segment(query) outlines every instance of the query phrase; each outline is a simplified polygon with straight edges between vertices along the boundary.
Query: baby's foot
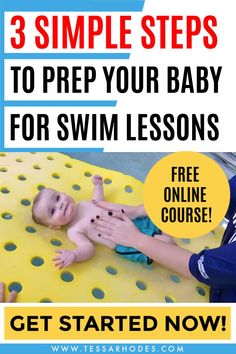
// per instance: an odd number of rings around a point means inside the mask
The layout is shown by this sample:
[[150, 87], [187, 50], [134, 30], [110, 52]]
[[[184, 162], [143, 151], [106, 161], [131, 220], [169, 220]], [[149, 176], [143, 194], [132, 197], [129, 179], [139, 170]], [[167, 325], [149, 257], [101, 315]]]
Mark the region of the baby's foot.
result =
[[92, 179], [93, 184], [96, 185], [102, 185], [103, 183], [103, 177], [99, 175], [94, 175]]

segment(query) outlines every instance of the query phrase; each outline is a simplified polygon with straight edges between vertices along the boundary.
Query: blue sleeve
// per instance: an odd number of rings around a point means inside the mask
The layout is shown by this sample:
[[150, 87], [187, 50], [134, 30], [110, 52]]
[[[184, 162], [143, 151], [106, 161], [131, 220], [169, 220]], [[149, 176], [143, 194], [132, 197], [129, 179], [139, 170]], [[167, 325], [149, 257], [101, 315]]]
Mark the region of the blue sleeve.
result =
[[228, 219], [230, 219], [235, 211], [236, 199], [236, 175], [229, 180], [230, 194], [230, 201], [228, 209], [225, 217]]
[[190, 271], [194, 277], [200, 281], [213, 287], [226, 288], [236, 288], [236, 242], [234, 242], [214, 249], [208, 250], [204, 250], [198, 254], [193, 254], [190, 259], [189, 263], [189, 267]]

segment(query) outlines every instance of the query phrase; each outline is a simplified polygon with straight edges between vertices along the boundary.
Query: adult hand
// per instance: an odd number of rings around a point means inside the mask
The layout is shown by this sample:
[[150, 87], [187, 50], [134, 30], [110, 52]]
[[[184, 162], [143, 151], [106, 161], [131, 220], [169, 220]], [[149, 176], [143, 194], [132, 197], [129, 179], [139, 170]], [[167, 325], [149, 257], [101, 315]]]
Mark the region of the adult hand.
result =
[[4, 297], [5, 291], [5, 287], [4, 283], [0, 282], [0, 303], [7, 302], [7, 303], [11, 303], [15, 302], [17, 296], [17, 292], [15, 290], [11, 291], [11, 292], [8, 297], [7, 301], [5, 301], [5, 295]]
[[138, 242], [140, 232], [137, 228], [124, 213], [115, 213], [115, 215], [106, 217], [96, 218], [92, 226], [95, 231], [100, 235], [100, 237], [115, 243], [118, 244], [129, 247], [133, 247], [138, 248], [135, 246]]
[[108, 211], [109, 211], [113, 212], [113, 216], [118, 217], [118, 216], [122, 210], [124, 211], [126, 216], [131, 220], [132, 220], [138, 217], [146, 215], [143, 205], [132, 206], [121, 204], [114, 203], [103, 201], [99, 201], [101, 202], [95, 202], [96, 206], [97, 206]]
[[96, 218], [94, 218], [94, 222], [91, 225], [100, 237], [112, 241], [113, 243], [135, 248], [150, 258], [162, 265], [187, 277], [193, 278], [189, 269], [189, 261], [192, 254], [191, 252], [175, 245], [160, 240], [154, 237], [150, 237], [140, 232], [124, 213], [120, 213], [118, 218], [111, 216]]

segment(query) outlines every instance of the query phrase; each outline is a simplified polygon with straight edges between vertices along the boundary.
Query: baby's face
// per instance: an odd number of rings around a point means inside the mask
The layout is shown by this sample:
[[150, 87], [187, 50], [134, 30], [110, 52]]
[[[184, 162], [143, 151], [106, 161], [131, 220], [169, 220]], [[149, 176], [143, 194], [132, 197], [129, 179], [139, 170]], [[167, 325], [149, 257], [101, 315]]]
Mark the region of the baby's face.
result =
[[52, 189], [45, 188], [41, 192], [40, 198], [35, 206], [34, 211], [35, 216], [40, 219], [43, 224], [50, 226], [60, 226], [68, 224], [72, 219], [75, 214], [76, 206], [74, 200], [69, 196], [65, 194]]

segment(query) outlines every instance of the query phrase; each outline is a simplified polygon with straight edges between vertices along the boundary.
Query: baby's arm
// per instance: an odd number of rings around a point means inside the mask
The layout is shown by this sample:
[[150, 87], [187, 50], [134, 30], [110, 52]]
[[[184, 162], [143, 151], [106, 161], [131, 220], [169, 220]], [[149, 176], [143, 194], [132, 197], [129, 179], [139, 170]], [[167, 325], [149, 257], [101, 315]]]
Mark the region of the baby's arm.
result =
[[59, 254], [53, 259], [56, 263], [55, 264], [56, 267], [57, 265], [59, 269], [61, 269], [70, 265], [75, 262], [81, 262], [89, 259], [93, 257], [95, 249], [95, 248], [92, 242], [83, 234], [78, 232], [72, 231], [68, 234], [70, 240], [77, 246], [77, 248], [72, 250], [59, 250], [55, 252]]
[[94, 189], [92, 199], [93, 202], [97, 202], [104, 201], [105, 197], [104, 199], [103, 181], [103, 178], [99, 175], [94, 175], [92, 180], [94, 185]]

